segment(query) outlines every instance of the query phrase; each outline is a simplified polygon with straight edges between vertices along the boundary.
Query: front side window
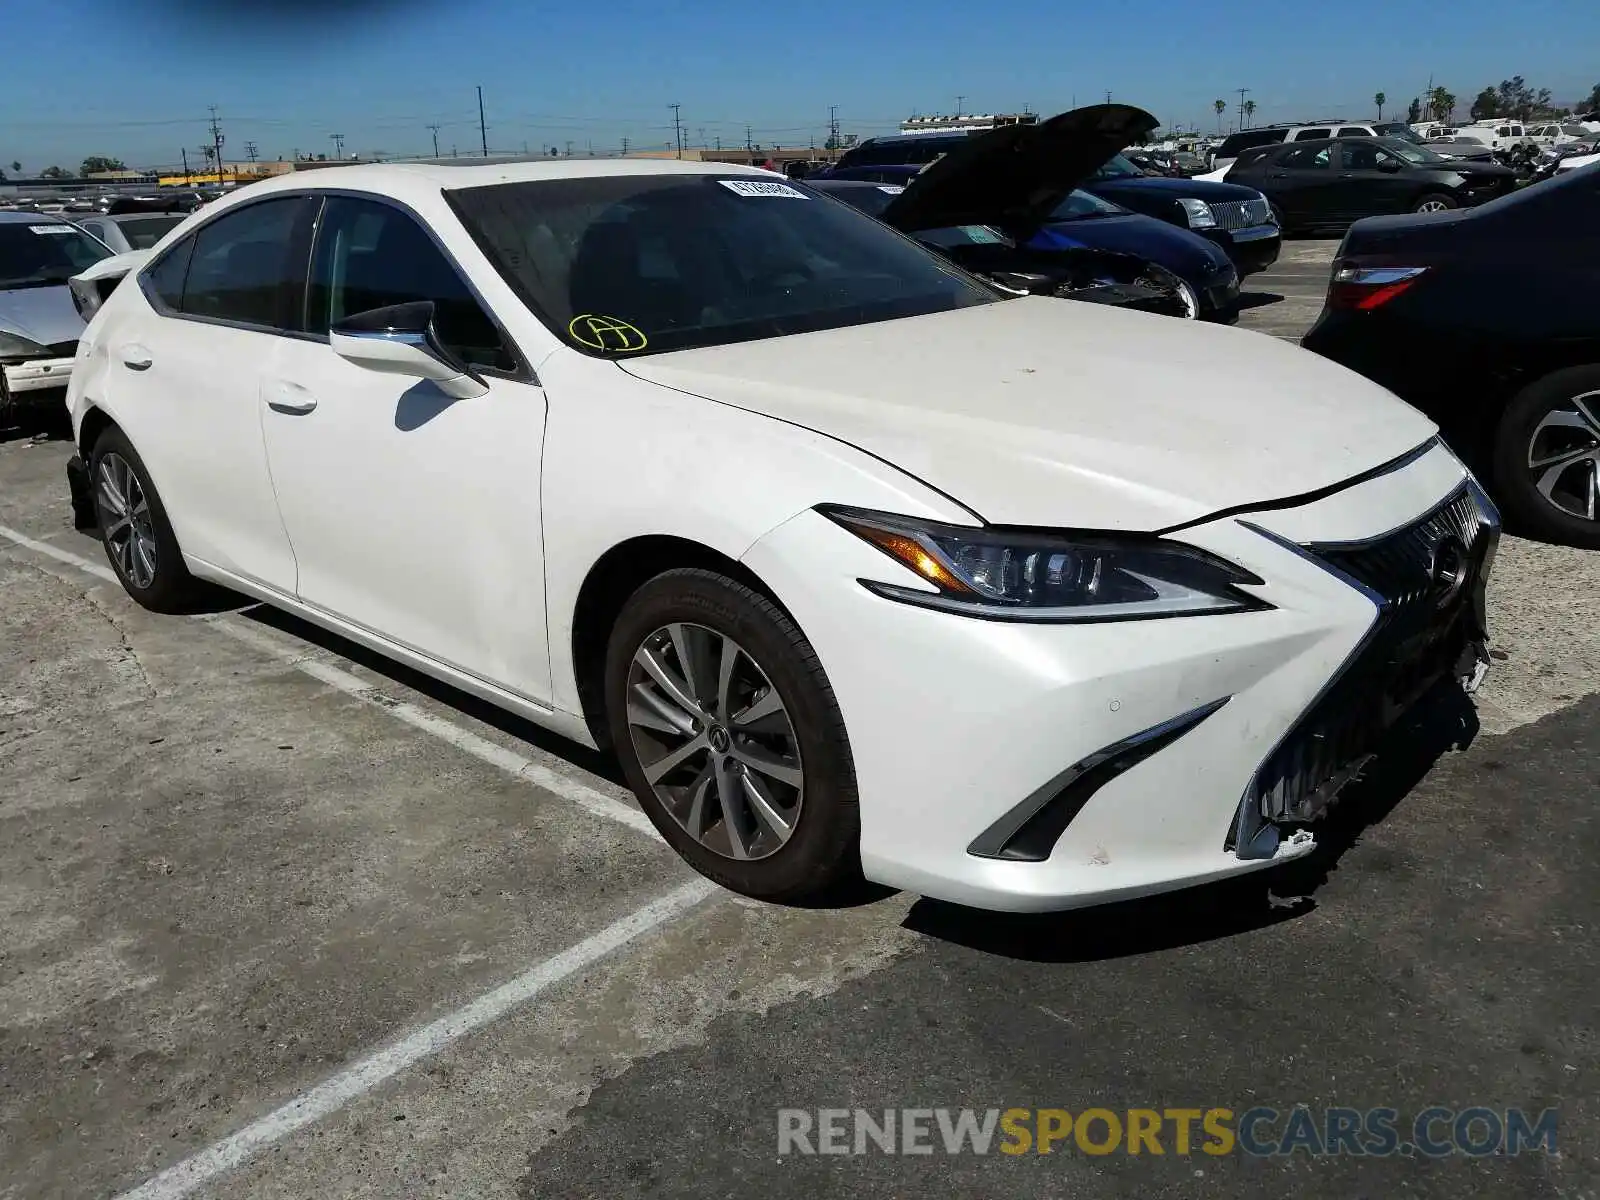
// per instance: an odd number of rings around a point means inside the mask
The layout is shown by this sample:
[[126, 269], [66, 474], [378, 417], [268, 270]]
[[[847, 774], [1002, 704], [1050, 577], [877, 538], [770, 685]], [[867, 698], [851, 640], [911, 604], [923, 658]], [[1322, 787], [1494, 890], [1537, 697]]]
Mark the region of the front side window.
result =
[[1120, 206], [1087, 192], [1080, 190], [1073, 190], [1051, 214], [1051, 220], [1058, 221], [1077, 220], [1108, 216], [1121, 215], [1127, 211]]
[[308, 197], [298, 196], [263, 201], [234, 210], [201, 227], [192, 238], [193, 247], [180, 304], [172, 306], [187, 315], [266, 328], [288, 328], [288, 303], [301, 273], [292, 268], [292, 239], [297, 220], [307, 211]]
[[499, 184], [447, 192], [463, 223], [502, 275], [546, 323], [570, 345], [592, 354], [655, 352], [743, 341], [927, 314], [1001, 300], [992, 290], [853, 208], [832, 202], [801, 184], [743, 176], [628, 175]]
[[445, 255], [411, 215], [388, 204], [344, 196], [330, 196], [319, 222], [306, 301], [305, 331], [325, 335], [334, 324], [361, 312], [422, 300], [434, 303], [434, 326], [441, 340], [471, 365], [506, 370], [515, 369], [515, 360], [499, 331]]
[[96, 262], [111, 256], [113, 252], [101, 242], [73, 224], [41, 217], [33, 221], [0, 221], [0, 290], [60, 285]]

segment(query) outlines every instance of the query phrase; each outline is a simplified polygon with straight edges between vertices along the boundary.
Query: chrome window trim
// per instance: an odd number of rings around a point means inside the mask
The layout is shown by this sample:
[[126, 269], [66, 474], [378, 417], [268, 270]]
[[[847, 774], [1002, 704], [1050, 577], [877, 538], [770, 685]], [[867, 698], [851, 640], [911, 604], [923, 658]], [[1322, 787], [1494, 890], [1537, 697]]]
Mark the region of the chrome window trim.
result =
[[540, 386], [530, 360], [456, 258], [429, 223], [406, 203], [383, 195], [349, 188], [310, 187], [269, 193], [229, 207], [206, 217], [200, 224], [139, 268], [136, 279], [141, 292], [158, 317], [328, 345], [329, 335], [182, 312], [165, 304], [149, 283], [149, 275], [180, 247], [191, 244], [202, 232], [220, 219], [254, 206], [286, 199], [318, 202], [303, 267], [300, 273], [300, 296], [295, 319], [304, 324], [311, 272], [328, 197], [334, 196], [376, 202], [400, 212], [418, 224], [458, 276], [502, 338], [517, 365], [512, 371], [488, 366], [474, 368], [494, 378]]

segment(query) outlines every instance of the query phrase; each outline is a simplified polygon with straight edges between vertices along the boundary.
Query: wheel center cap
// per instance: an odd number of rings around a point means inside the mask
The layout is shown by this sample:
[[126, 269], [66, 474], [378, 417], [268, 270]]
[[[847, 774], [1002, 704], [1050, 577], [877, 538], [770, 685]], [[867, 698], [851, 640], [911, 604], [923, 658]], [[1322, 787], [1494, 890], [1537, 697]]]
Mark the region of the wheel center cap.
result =
[[731, 738], [727, 730], [719, 724], [713, 724], [708, 731], [708, 739], [711, 749], [718, 754], [726, 754], [731, 748]]

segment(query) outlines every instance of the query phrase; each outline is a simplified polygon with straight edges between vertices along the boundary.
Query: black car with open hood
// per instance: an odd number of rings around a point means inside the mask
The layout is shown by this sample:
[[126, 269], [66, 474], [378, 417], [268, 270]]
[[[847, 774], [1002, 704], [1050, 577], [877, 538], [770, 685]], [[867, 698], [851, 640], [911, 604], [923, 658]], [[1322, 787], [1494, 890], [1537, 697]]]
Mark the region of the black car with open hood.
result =
[[900, 184], [813, 177], [807, 183], [903, 231], [966, 269], [1007, 290], [1052, 295], [1184, 317], [1200, 314], [1195, 289], [1168, 269], [1136, 255], [1086, 247], [1030, 244], [1090, 170], [1131, 138], [1141, 137], [1158, 123], [1151, 114], [1124, 104], [1075, 110], [1034, 126], [1008, 126], [963, 139], [952, 151], [916, 172], [899, 171]]

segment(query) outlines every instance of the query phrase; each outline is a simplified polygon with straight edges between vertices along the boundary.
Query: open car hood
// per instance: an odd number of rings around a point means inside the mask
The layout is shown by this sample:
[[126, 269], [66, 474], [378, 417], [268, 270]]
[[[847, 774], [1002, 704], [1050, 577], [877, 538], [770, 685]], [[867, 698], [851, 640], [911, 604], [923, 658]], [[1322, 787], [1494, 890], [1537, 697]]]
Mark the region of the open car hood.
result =
[[1033, 235], [1070, 192], [1121, 149], [1158, 127], [1159, 121], [1148, 112], [1128, 105], [1106, 104], [1075, 109], [1034, 125], [1005, 126], [973, 137], [957, 149], [932, 163], [880, 215], [880, 219], [906, 232], [966, 225], [991, 225], [1022, 241]]

